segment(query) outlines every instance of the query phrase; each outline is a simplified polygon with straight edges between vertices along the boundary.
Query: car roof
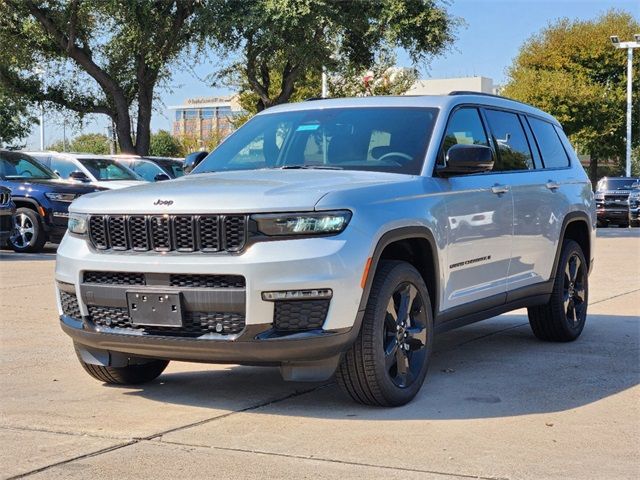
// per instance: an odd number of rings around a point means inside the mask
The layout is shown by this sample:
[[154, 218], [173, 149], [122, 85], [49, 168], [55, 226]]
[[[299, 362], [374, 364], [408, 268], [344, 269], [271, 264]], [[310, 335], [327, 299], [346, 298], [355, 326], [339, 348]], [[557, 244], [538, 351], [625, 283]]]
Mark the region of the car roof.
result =
[[73, 160], [90, 158], [93, 159], [110, 159], [110, 156], [106, 155], [88, 153], [68, 152], [46, 151], [23, 151], [21, 152], [35, 157], [50, 156], [54, 156], [58, 158], [64, 158]]
[[358, 97], [350, 98], [335, 98], [320, 99], [274, 106], [263, 111], [259, 115], [264, 115], [281, 112], [311, 110], [331, 108], [346, 108], [395, 107], [409, 107], [436, 108], [449, 111], [459, 105], [469, 104], [481, 106], [503, 108], [539, 117], [557, 125], [561, 124], [551, 115], [535, 107], [518, 101], [495, 95], [468, 92], [454, 92], [448, 95], [429, 95], [379, 96]]

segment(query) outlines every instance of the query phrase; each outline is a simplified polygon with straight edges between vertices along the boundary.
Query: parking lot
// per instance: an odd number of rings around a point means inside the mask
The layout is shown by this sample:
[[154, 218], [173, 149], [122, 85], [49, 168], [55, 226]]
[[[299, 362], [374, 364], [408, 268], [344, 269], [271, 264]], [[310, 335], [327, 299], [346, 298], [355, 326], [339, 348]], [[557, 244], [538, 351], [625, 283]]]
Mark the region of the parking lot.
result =
[[582, 337], [573, 344], [539, 343], [530, 332], [524, 309], [439, 336], [427, 382], [415, 401], [402, 408], [384, 409], [358, 406], [342, 395], [335, 383], [309, 384], [282, 382], [277, 369], [179, 363], [175, 361], [156, 382], [137, 388], [107, 387], [88, 377], [77, 362], [70, 342], [58, 326], [53, 288], [54, 252], [32, 255], [1, 251], [0, 392], [0, 474], [4, 479], [25, 476], [32, 478], [356, 478], [637, 478], [640, 473], [640, 347], [640, 229], [605, 229], [598, 232], [595, 270], [591, 276], [589, 317]]

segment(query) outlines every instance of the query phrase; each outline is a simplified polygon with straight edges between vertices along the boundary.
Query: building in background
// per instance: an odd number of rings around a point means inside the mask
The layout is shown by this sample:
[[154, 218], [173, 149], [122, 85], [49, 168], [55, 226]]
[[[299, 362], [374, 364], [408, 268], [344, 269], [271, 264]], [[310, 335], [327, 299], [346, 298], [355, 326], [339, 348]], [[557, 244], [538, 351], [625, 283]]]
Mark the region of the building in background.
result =
[[486, 77], [479, 76], [475, 77], [463, 77], [417, 80], [414, 84], [404, 95], [445, 95], [453, 91], [468, 91], [492, 94], [497, 94], [499, 90], [498, 86], [494, 84], [493, 79]]
[[183, 105], [168, 107], [175, 111], [172, 132], [173, 136], [181, 138], [188, 137], [192, 139], [202, 146], [212, 141], [216, 143], [234, 130], [233, 121], [234, 117], [240, 113], [241, 109], [237, 101], [237, 96], [227, 97], [200, 97], [186, 99]]

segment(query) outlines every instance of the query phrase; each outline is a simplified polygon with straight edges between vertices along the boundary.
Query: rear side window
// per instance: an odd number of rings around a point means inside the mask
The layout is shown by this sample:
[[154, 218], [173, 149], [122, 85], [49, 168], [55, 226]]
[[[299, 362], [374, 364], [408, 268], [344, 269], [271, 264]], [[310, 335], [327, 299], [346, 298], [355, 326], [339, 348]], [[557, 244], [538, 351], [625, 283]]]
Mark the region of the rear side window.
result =
[[569, 158], [555, 129], [553, 125], [545, 121], [534, 118], [527, 119], [532, 129], [544, 163], [545, 168], [556, 168], [567, 167], [569, 164]]
[[509, 112], [494, 110], [486, 110], [486, 115], [493, 138], [498, 151], [498, 158], [494, 165], [493, 171], [529, 170], [534, 168], [533, 160], [530, 148], [523, 128], [518, 115]]
[[447, 127], [440, 156], [439, 163], [444, 164], [444, 160], [447, 152], [451, 147], [458, 144], [473, 145], [480, 145], [489, 146], [487, 137], [478, 110], [474, 108], [461, 108], [453, 113], [450, 118]]

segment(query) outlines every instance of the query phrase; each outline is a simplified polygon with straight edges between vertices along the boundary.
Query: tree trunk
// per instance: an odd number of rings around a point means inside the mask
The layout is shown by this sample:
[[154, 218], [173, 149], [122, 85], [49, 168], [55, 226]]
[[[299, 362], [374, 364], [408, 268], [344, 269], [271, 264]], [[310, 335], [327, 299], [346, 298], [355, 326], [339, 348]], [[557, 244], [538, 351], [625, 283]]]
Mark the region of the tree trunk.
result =
[[141, 156], [149, 155], [150, 141], [150, 125], [152, 113], [153, 87], [141, 85], [138, 96], [138, 112], [137, 119], [135, 152]]
[[136, 153], [134, 145], [132, 141], [131, 134], [130, 116], [127, 111], [123, 119], [123, 116], [119, 114], [115, 114], [113, 117], [116, 129], [117, 138], [121, 153], [135, 154]]
[[593, 156], [591, 156], [589, 168], [589, 177], [591, 181], [594, 188], [598, 180], [598, 161], [597, 157]]

